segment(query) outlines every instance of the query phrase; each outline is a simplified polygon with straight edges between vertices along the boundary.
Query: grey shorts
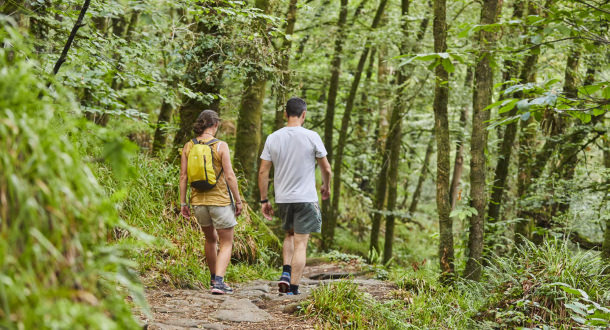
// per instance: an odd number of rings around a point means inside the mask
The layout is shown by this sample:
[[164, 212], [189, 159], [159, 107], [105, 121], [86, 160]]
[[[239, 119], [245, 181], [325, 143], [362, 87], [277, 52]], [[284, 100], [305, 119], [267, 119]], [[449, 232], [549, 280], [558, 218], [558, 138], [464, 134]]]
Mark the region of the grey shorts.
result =
[[213, 226], [217, 229], [222, 229], [231, 228], [238, 224], [237, 223], [232, 205], [224, 206], [216, 206], [198, 205], [194, 205], [193, 208], [195, 216], [200, 226], [204, 227]]
[[282, 227], [285, 231], [292, 232], [299, 234], [308, 234], [312, 232], [320, 232], [322, 220], [320, 209], [317, 202], [307, 202], [303, 203], [277, 203], [279, 217], [282, 219]]

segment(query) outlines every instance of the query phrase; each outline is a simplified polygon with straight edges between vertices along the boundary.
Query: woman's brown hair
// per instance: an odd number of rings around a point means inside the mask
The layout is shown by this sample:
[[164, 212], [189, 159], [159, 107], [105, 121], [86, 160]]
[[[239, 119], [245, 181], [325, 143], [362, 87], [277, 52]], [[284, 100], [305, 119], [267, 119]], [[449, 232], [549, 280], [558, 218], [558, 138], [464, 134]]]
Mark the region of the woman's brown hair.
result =
[[193, 130], [195, 134], [199, 135], [203, 134], [204, 130], [208, 128], [213, 126], [221, 120], [218, 115], [215, 111], [211, 110], [203, 110], [199, 115], [193, 125]]

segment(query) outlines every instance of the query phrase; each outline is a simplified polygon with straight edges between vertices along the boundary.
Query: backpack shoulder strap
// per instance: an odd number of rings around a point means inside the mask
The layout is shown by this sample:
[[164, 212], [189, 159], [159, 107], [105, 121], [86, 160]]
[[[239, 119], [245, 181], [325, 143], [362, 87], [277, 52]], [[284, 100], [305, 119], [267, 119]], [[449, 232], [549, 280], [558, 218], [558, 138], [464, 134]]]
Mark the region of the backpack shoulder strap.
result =
[[220, 141], [221, 140], [215, 139], [213, 139], [204, 143], [206, 145], [211, 145]]
[[195, 138], [193, 138], [192, 141], [195, 145], [200, 143], [199, 142], [196, 138]]

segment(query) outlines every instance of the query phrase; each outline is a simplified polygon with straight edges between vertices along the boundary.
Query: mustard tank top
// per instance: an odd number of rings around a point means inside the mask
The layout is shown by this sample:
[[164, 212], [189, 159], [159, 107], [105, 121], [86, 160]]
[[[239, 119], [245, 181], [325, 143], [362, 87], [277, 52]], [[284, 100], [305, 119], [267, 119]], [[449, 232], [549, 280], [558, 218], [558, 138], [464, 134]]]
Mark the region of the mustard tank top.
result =
[[[231, 205], [231, 201], [228, 190], [225, 176], [223, 172], [218, 179], [215, 187], [210, 190], [203, 192], [191, 187], [191, 191], [190, 204], [193, 205], [220, 206], [224, 206]], [[217, 175], [221, 172], [222, 166], [222, 162], [219, 153], [220, 144], [225, 142], [220, 140], [212, 145], [213, 151], [213, 166]], [[192, 140], [185, 145], [187, 158], [188, 160], [188, 155], [194, 144]], [[213, 139], [201, 139], [199, 143], [204, 143]]]

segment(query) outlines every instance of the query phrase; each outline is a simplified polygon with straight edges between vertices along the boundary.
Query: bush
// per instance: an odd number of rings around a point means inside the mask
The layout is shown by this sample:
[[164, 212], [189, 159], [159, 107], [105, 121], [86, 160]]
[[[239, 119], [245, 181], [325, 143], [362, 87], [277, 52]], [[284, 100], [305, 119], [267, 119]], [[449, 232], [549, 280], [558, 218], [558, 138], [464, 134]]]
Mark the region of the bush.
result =
[[109, 229], [120, 223], [112, 201], [107, 197], [88, 166], [81, 158], [70, 138], [79, 134], [77, 120], [63, 109], [78, 112], [78, 106], [69, 102], [68, 96], [60, 90], [51, 91], [34, 71], [35, 63], [25, 59], [28, 54], [17, 33], [3, 22], [0, 32], [5, 47], [0, 49], [0, 142], [2, 150], [0, 159], [0, 328], [39, 329], [114, 329], [138, 328], [138, 324], [132, 316], [123, 287], [130, 289], [130, 295], [141, 304], [145, 303], [141, 288], [137, 284], [137, 277], [131, 269], [132, 263], [123, 257], [121, 246], [105, 244]]

